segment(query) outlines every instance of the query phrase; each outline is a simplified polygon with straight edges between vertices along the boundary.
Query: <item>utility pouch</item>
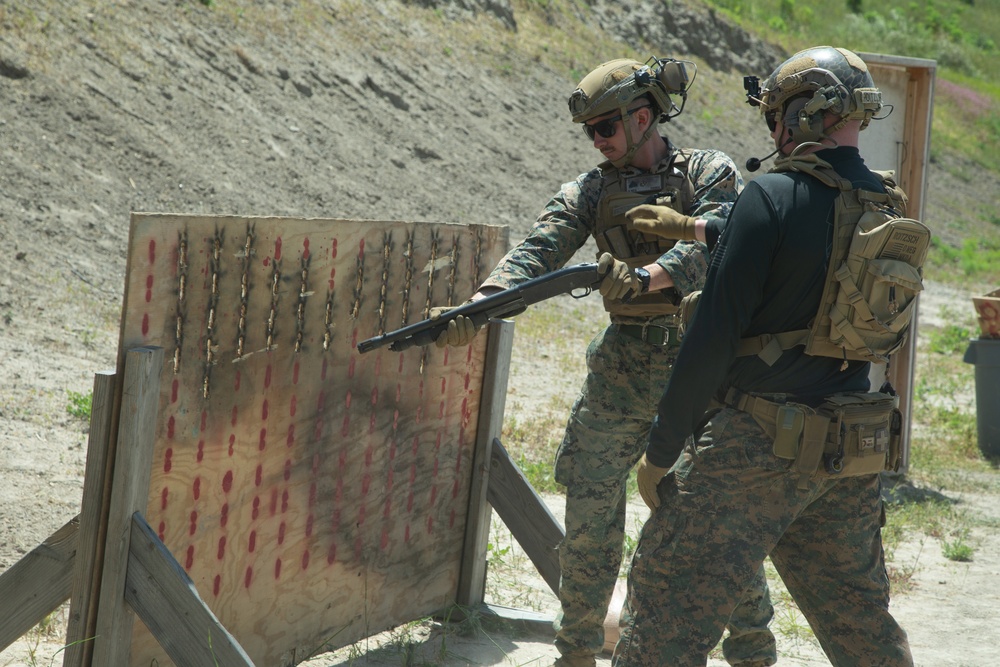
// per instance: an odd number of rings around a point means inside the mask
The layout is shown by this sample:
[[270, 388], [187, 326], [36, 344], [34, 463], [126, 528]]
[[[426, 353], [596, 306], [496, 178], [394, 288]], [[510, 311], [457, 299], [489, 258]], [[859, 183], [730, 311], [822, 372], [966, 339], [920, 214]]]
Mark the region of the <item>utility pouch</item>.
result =
[[791, 466], [791, 470], [800, 473], [800, 477], [798, 485], [799, 490], [806, 490], [810, 479], [817, 471], [824, 454], [825, 444], [830, 425], [830, 418], [822, 413], [806, 414], [804, 423], [801, 443], [799, 452]]
[[619, 225], [608, 229], [603, 232], [604, 240], [614, 256], [620, 258], [632, 256], [633, 251], [624, 226]]
[[896, 406], [896, 398], [888, 394], [874, 392], [844, 394], [829, 396], [818, 410], [830, 418], [831, 426], [823, 457], [825, 473], [830, 476], [854, 476], [878, 473], [896, 468], [899, 456], [901, 428], [901, 415]]
[[894, 472], [898, 471], [901, 460], [902, 438], [902, 415], [899, 409], [894, 408], [890, 430], [890, 437], [889, 456], [886, 465], [886, 470], [890, 470]]
[[806, 416], [803, 408], [793, 405], [780, 405], [777, 410], [775, 418], [775, 434], [773, 448], [773, 452], [776, 457], [789, 460], [793, 460], [798, 456], [800, 443], [805, 423]]

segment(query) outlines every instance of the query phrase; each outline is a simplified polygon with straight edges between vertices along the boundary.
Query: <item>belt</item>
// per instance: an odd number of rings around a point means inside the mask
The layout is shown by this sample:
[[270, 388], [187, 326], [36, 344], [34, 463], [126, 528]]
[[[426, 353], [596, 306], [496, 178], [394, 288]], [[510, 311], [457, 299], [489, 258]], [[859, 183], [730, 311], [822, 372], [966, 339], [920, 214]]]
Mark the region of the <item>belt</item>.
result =
[[[771, 438], [775, 437], [779, 409], [788, 404], [784, 400], [774, 401], [764, 397], [747, 394], [734, 387], [729, 389], [722, 402], [726, 405], [751, 415], [754, 419]], [[830, 443], [839, 443], [841, 439], [839, 429], [840, 423], [835, 420], [829, 422], [828, 431], [828, 439]], [[807, 414], [816, 414], [816, 410], [799, 402], [792, 405], [802, 406]]]
[[727, 393], [723, 403], [738, 410], [748, 413], [757, 418], [759, 418], [774, 424], [778, 409], [784, 404], [782, 403], [768, 400], [765, 398], [751, 395], [743, 392], [735, 388], [730, 388]]
[[679, 334], [677, 326], [669, 326], [649, 324], [618, 324], [618, 331], [622, 334], [642, 341], [651, 345], [665, 347], [676, 346], [680, 344]]

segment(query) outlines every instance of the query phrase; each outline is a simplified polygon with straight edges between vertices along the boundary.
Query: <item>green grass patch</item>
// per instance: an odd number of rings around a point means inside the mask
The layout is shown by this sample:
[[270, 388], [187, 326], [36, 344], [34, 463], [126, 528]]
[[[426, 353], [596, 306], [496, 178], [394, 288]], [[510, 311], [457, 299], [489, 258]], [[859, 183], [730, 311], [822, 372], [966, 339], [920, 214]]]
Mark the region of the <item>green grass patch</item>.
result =
[[950, 355], [962, 353], [968, 348], [970, 339], [974, 336], [972, 330], [968, 327], [955, 324], [946, 324], [943, 329], [929, 331], [929, 351], [939, 354]]
[[969, 531], [966, 527], [957, 531], [955, 537], [949, 540], [944, 540], [942, 544], [942, 554], [949, 560], [960, 562], [971, 562], [975, 549], [969, 542]]
[[92, 411], [92, 401], [93, 397], [92, 393], [82, 393], [70, 390], [66, 391], [68, 396], [67, 413], [73, 417], [89, 422]]
[[994, 149], [1000, 134], [1000, 111], [996, 105], [1000, 97], [1000, 86], [984, 84], [980, 78], [958, 75], [953, 75], [954, 82], [947, 79], [937, 82], [932, 130], [934, 150], [947, 149], [963, 155], [981, 167], [995, 172], [1000, 169], [1000, 157]]
[[818, 44], [832, 44], [858, 51], [874, 51], [937, 60], [940, 66], [948, 70], [994, 82], [998, 80], [993, 62], [1000, 42], [1000, 14], [985, 7], [977, 6], [970, 0], [930, 0], [918, 3], [911, 0], [850, 0], [819, 3], [800, 0], [707, 0], [707, 4], [721, 9], [744, 27], [759, 32], [766, 30], [770, 39], [776, 40], [791, 52]]
[[560, 493], [564, 489], [554, 480], [554, 466], [555, 456], [563, 436], [568, 408], [563, 412], [556, 411], [534, 415], [520, 409], [510, 411], [502, 429], [502, 442], [510, 455], [535, 490], [540, 493]]
[[976, 416], [965, 411], [955, 408], [931, 405], [922, 407], [918, 405], [914, 412], [914, 418], [930, 430], [930, 435], [927, 439], [915, 438], [911, 451], [911, 467], [924, 471], [932, 478], [936, 471], [946, 469], [987, 470], [990, 466], [983, 458], [978, 448], [977, 439]]
[[966, 238], [957, 247], [944, 242], [938, 237], [933, 236], [927, 264], [952, 278], [957, 272], [966, 283], [975, 282], [994, 282], [1000, 274], [1000, 238]]
[[948, 533], [949, 526], [964, 520], [964, 514], [959, 513], [950, 501], [934, 493], [925, 497], [921, 496], [915, 500], [886, 503], [886, 525], [883, 529], [883, 545], [888, 553], [894, 551], [906, 535], [918, 532], [929, 537], [942, 538]]
[[[973, 559], [975, 548], [972, 527], [981, 523], [961, 505], [937, 494], [930, 493], [916, 500], [886, 503], [887, 521], [883, 531], [883, 545], [888, 560], [896, 560], [896, 550], [904, 539], [913, 539], [913, 535], [921, 535], [939, 541], [943, 557], [956, 562], [967, 562]], [[900, 581], [904, 586], [919, 566], [919, 558], [923, 546], [912, 563], [893, 563]]]

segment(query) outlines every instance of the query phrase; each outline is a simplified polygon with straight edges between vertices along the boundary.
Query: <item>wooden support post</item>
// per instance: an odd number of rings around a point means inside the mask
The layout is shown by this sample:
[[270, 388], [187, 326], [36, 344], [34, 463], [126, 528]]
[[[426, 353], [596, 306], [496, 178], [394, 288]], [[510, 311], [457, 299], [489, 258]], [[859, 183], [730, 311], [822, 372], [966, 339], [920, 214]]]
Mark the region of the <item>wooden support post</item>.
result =
[[96, 605], [100, 583], [100, 573], [110, 500], [110, 486], [108, 482], [113, 461], [111, 448], [116, 402], [117, 375], [112, 371], [103, 371], [95, 375], [93, 388], [91, 417], [81, 511], [79, 518], [80, 529], [75, 560], [67, 634], [67, 645], [63, 659], [63, 667], [81, 667], [89, 661], [95, 629]]
[[487, 490], [493, 442], [500, 436], [502, 430], [515, 324], [511, 321], [501, 321], [489, 325], [476, 443], [473, 458], [473, 472], [461, 570], [456, 600], [457, 604], [473, 606], [482, 603], [485, 597], [486, 559], [491, 519], [491, 510], [487, 500]]
[[498, 438], [493, 444], [487, 498], [554, 593], [558, 593], [561, 572], [557, 549], [565, 534], [563, 529], [522, 473], [509, 456]]
[[[94, 486], [84, 485], [84, 513], [75, 517], [3, 574], [0, 578], [0, 599], [4, 603], [3, 622], [0, 626], [0, 651], [28, 631], [67, 599], [72, 600], [67, 644], [78, 642], [85, 636], [76, 632], [73, 610], [79, 601], [76, 589], [92, 564], [92, 558], [80, 558], [81, 549], [92, 553], [94, 537], [80, 529], [94, 530], [87, 520], [87, 510], [95, 517], [100, 513], [100, 496], [103, 486], [99, 479], [96, 487], [97, 501], [88, 501], [88, 488], [91, 495], [95, 493]], [[113, 372], [107, 372], [96, 376], [93, 391], [87, 466], [87, 479], [92, 476], [91, 467], [104, 460], [100, 455], [107, 447], [111, 417], [114, 404], [115, 377]], [[81, 651], [78, 645], [68, 647], [66, 654]], [[74, 665], [83, 664], [76, 658]]]
[[218, 620], [201, 598], [188, 575], [151, 529], [138, 511], [132, 520], [125, 599], [176, 665], [188, 667], [216, 667], [221, 664], [230, 667], [253, 667], [253, 663], [238, 642]]
[[115, 448], [111, 498], [96, 620], [96, 630], [91, 664], [106, 667], [123, 667], [128, 664], [134, 615], [125, 603], [125, 594], [133, 513], [145, 511], [148, 498], [159, 398], [159, 382], [164, 360], [163, 348], [143, 347], [126, 352], [122, 385], [117, 441]]
[[75, 517], [0, 576], [0, 600], [3, 604], [3, 619], [0, 625], [0, 650], [4, 649], [40, 622], [70, 596], [73, 568], [73, 559], [76, 552], [78, 532], [78, 517]]

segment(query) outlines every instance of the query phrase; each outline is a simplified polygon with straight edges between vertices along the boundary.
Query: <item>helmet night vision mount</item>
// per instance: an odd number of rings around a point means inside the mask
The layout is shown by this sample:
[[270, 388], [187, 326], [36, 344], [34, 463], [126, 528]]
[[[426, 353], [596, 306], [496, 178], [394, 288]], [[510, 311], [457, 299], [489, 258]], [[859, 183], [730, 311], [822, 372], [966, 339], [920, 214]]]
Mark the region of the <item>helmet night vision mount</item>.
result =
[[[617, 111], [623, 114], [633, 100], [648, 95], [659, 111], [658, 122], [664, 122], [680, 114], [686, 102], [688, 89], [696, 77], [697, 68], [694, 62], [652, 57], [644, 63], [628, 59], [621, 59], [604, 63], [585, 77], [569, 97], [569, 107], [574, 122], [581, 123], [595, 117]], [[682, 104], [678, 107], [672, 100], [671, 95], [680, 96]]]

